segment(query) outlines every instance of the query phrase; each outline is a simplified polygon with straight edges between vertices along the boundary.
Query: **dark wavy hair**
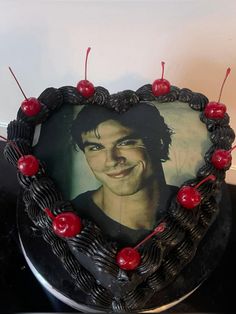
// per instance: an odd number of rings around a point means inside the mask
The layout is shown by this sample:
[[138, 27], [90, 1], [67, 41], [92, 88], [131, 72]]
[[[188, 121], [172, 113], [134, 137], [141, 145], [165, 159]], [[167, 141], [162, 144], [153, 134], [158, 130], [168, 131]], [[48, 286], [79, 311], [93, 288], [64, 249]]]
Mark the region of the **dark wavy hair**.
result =
[[145, 102], [141, 102], [128, 110], [125, 114], [120, 114], [102, 107], [90, 105], [85, 106], [78, 114], [72, 124], [71, 133], [73, 142], [82, 150], [84, 150], [81, 134], [93, 131], [98, 138], [97, 129], [98, 125], [103, 122], [109, 120], [114, 120], [118, 122], [122, 125], [132, 130], [136, 136], [142, 139], [151, 159], [155, 162], [158, 159], [163, 162], [169, 159], [169, 147], [171, 144], [171, 136], [173, 133], [171, 129], [166, 125], [163, 118], [156, 107], [150, 103]]

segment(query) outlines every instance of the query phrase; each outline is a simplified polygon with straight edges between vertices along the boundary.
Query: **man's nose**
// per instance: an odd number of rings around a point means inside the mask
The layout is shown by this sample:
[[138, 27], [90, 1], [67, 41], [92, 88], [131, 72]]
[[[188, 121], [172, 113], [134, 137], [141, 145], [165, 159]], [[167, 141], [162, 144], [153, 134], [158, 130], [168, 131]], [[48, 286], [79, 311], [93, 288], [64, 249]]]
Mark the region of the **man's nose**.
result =
[[112, 147], [114, 148], [108, 149], [106, 151], [106, 166], [114, 166], [120, 163], [122, 163], [126, 160], [125, 158], [116, 147]]

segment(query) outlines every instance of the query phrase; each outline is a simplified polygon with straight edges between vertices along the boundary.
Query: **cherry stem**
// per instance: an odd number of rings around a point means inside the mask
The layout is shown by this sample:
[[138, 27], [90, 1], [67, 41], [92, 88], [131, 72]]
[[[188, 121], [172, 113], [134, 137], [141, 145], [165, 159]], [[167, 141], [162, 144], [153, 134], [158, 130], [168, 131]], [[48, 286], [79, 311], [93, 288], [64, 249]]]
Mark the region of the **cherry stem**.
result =
[[196, 189], [205, 182], [209, 180], [215, 181], [216, 179], [217, 178], [213, 175], [210, 175], [208, 176], [198, 183], [195, 187]]
[[87, 82], [87, 66], [88, 56], [90, 52], [91, 48], [92, 47], [88, 47], [87, 50], [86, 54], [85, 67], [85, 79]]
[[26, 100], [28, 100], [28, 99], [25, 94], [20, 84], [12, 70], [10, 66], [8, 67], [15, 80], [23, 95]]
[[231, 68], [227, 68], [225, 77], [221, 87], [219, 96], [218, 103], [220, 102], [221, 97], [222, 93], [226, 80], [229, 75], [231, 71]]
[[228, 152], [231, 153], [236, 147], [236, 145], [232, 147]]
[[55, 215], [51, 212], [49, 208], [45, 208], [44, 210], [50, 219], [51, 218], [53, 221], [55, 219]]
[[145, 242], [155, 235], [155, 234], [160, 233], [163, 231], [164, 231], [166, 225], [164, 224], [166, 223], [162, 223], [160, 224], [156, 227], [152, 233], [151, 233], [139, 243], [133, 248], [136, 250]]
[[163, 80], [164, 74], [164, 70], [165, 62], [162, 61], [161, 63], [162, 69], [162, 75], [161, 80]]
[[7, 142], [8, 143], [14, 148], [16, 149], [16, 151], [21, 155], [19, 156], [23, 156], [23, 155], [18, 147], [14, 142], [9, 140], [6, 138], [2, 136], [0, 136], [0, 138]]

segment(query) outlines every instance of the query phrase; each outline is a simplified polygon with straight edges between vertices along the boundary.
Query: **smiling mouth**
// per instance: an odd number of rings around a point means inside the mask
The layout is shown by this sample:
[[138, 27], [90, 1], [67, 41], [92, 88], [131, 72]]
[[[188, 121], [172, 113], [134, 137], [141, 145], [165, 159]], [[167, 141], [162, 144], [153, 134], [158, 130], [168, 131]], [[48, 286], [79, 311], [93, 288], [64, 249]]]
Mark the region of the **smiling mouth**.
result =
[[129, 175], [133, 169], [135, 167], [130, 167], [132, 168], [125, 169], [118, 172], [111, 173], [107, 173], [107, 177], [108, 176], [112, 178], [118, 179], [123, 178]]

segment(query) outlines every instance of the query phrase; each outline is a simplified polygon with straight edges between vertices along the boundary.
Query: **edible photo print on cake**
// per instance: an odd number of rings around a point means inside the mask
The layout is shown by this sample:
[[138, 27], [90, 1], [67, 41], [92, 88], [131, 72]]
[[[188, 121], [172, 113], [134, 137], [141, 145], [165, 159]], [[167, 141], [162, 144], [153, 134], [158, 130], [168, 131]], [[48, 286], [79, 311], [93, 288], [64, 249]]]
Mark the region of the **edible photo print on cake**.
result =
[[141, 102], [123, 114], [120, 114], [102, 107], [94, 106], [75, 107], [64, 106], [49, 120], [45, 123], [41, 129], [38, 142], [35, 147], [38, 155], [48, 166], [48, 172], [55, 180], [65, 199], [69, 199], [82, 216], [96, 222], [112, 238], [119, 234], [119, 240], [130, 238], [135, 241], [147, 231], [152, 229], [168, 207], [179, 186], [185, 181], [194, 177], [198, 168], [202, 165], [203, 156], [210, 145], [207, 139], [207, 131], [204, 124], [199, 120], [199, 113], [189, 109], [184, 103], [178, 102], [173, 103]]

